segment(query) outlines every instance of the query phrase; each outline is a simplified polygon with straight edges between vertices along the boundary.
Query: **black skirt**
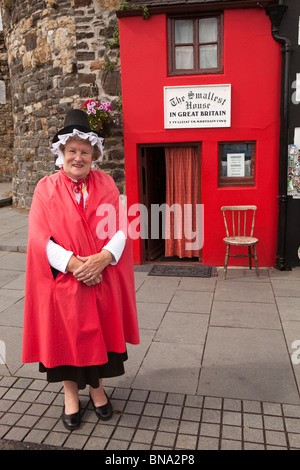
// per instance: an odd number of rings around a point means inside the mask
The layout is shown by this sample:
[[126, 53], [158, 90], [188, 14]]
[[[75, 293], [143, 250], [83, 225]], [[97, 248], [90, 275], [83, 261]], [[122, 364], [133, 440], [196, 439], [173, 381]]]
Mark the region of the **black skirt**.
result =
[[108, 352], [108, 362], [102, 365], [89, 366], [85, 367], [65, 366], [60, 366], [52, 368], [46, 368], [41, 362], [39, 365], [39, 371], [47, 374], [47, 382], [60, 382], [69, 380], [77, 383], [78, 389], [84, 389], [86, 385], [90, 385], [94, 388], [99, 388], [99, 379], [119, 376], [125, 374], [124, 363], [128, 358], [127, 352], [124, 353]]

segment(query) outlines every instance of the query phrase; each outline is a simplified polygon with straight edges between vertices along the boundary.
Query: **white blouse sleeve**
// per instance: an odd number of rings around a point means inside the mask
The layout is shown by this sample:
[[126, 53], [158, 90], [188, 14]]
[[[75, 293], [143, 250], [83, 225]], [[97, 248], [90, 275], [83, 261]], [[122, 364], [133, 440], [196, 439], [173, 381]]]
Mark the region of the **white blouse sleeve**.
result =
[[73, 252], [65, 250], [65, 249], [51, 240], [50, 239], [46, 247], [47, 257], [50, 265], [54, 268], [61, 272], [66, 273], [66, 268], [69, 261], [73, 253]]
[[113, 256], [113, 260], [110, 264], [115, 266], [118, 262], [123, 252], [125, 245], [126, 240], [123, 231], [119, 230], [112, 238], [103, 248], [109, 251], [110, 251]]
[[[62, 247], [51, 240], [49, 240], [46, 249], [48, 261], [51, 266], [61, 272], [66, 273], [66, 268], [68, 263], [70, 259], [73, 254], [73, 252], [67, 250]], [[125, 245], [125, 235], [122, 231], [118, 231], [108, 243], [103, 248], [109, 251], [113, 257], [113, 261], [109, 264], [114, 265], [117, 264], [123, 252]]]

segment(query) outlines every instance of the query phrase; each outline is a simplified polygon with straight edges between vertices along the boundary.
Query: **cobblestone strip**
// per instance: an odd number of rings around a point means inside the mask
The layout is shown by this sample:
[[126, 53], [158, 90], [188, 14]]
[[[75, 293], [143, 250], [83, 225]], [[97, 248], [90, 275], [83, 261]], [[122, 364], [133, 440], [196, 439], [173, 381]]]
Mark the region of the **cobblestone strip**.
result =
[[82, 417], [82, 425], [80, 429], [70, 433], [64, 427], [61, 420], [63, 394], [60, 384], [48, 384], [46, 381], [11, 377], [3, 377], [0, 381], [0, 439], [66, 448], [90, 450], [94, 449], [113, 450], [185, 450], [189, 451], [202, 450], [277, 450], [300, 449], [300, 405], [295, 405], [199, 396], [120, 388], [107, 388], [107, 392], [111, 397], [115, 412], [112, 420], [108, 422], [99, 422], [90, 404], [87, 390], [80, 393]]

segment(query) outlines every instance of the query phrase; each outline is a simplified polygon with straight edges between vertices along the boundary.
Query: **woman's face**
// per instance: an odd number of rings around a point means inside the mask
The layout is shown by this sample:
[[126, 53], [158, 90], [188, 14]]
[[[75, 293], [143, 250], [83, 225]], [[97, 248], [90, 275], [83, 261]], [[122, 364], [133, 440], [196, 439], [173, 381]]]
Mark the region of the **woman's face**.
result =
[[91, 168], [92, 160], [92, 148], [89, 142], [84, 142], [72, 141], [71, 139], [66, 142], [64, 153], [64, 160], [63, 169], [67, 176], [74, 179], [79, 180], [85, 178], [89, 173]]

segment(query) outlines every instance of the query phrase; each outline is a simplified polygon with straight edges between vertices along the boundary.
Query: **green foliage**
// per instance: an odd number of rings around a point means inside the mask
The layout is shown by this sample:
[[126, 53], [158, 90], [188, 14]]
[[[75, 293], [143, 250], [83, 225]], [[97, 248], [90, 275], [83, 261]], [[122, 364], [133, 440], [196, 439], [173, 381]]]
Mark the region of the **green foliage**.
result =
[[117, 60], [115, 61], [110, 60], [110, 59], [106, 54], [104, 57], [104, 70], [105, 70], [110, 73], [114, 72], [116, 69], [118, 64]]
[[112, 41], [106, 41], [107, 46], [111, 48], [110, 49], [118, 48], [120, 44], [119, 43], [119, 26], [118, 21], [115, 26], [114, 33], [113, 32], [113, 37]]
[[131, 3], [129, 4], [127, 0], [121, 0], [121, 2], [119, 6], [119, 10], [132, 10], [142, 8], [143, 12], [143, 17], [145, 20], [150, 18], [151, 16], [151, 15], [146, 4], [142, 5], [142, 7], [140, 7], [137, 5], [133, 3], [131, 5]]

